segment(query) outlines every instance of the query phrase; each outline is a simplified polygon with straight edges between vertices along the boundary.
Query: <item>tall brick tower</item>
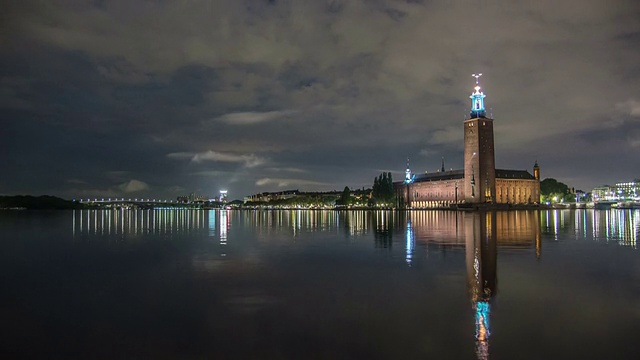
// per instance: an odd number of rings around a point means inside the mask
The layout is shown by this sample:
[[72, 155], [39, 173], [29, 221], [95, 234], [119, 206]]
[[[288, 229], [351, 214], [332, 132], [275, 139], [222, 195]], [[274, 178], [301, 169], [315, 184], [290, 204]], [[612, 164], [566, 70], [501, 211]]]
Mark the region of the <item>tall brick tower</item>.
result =
[[465, 201], [468, 203], [487, 203], [494, 202], [495, 192], [495, 159], [494, 150], [493, 119], [487, 118], [484, 103], [485, 96], [479, 85], [479, 78], [482, 74], [474, 75], [476, 82], [475, 90], [470, 97], [472, 101], [472, 106], [469, 119], [464, 121], [464, 173]]

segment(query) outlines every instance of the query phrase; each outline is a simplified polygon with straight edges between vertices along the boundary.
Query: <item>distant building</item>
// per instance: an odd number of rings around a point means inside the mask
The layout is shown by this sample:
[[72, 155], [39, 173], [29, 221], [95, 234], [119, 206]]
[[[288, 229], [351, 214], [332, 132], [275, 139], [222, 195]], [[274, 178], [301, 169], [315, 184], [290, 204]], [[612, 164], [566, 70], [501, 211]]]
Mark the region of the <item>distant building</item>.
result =
[[187, 196], [178, 196], [176, 200], [180, 203], [199, 203], [199, 202], [203, 203], [209, 201], [209, 197], [208, 196], [196, 195], [195, 193], [191, 193]]
[[265, 192], [252, 195], [245, 197], [244, 200], [246, 202], [268, 202], [274, 200], [280, 200], [292, 198], [297, 196], [301, 193], [297, 189], [295, 190], [289, 190], [277, 192]]
[[592, 190], [592, 197], [595, 202], [602, 201], [604, 201], [614, 194], [611, 186], [607, 185], [603, 185], [597, 187]]
[[540, 169], [536, 161], [533, 168], [533, 175], [526, 170], [516, 170], [496, 169], [495, 165], [493, 119], [487, 118], [484, 103], [485, 96], [481, 89], [476, 75], [476, 85], [471, 96], [472, 106], [469, 119], [465, 120], [463, 124], [464, 134], [464, 169], [446, 171], [444, 165], [444, 159], [439, 172], [413, 175], [407, 163], [404, 182], [394, 182], [394, 189], [398, 198], [408, 207], [422, 207], [427, 208], [448, 206], [454, 204], [469, 203], [474, 204], [491, 203], [533, 204], [540, 202]]
[[626, 201], [640, 201], [640, 179], [636, 179], [636, 180], [629, 182], [620, 183], [616, 183], [615, 187], [615, 191], [619, 200]]
[[[321, 192], [301, 192], [297, 190], [288, 190], [276, 192], [264, 192], [244, 197], [244, 202], [266, 202], [306, 197], [313, 197], [323, 199], [331, 198], [332, 199], [339, 197], [341, 193], [337, 191]], [[362, 198], [370, 193], [370, 190], [362, 190], [356, 189], [351, 194], [351, 196], [357, 199]]]
[[576, 190], [574, 191], [576, 202], [578, 202], [585, 201], [587, 198], [588, 194], [587, 194], [582, 190]]
[[226, 203], [228, 200], [228, 191], [226, 190], [220, 190], [219, 195], [218, 201], [224, 203]]
[[598, 186], [592, 190], [592, 197], [594, 202], [605, 201], [640, 201], [640, 179], [635, 179], [634, 181], [617, 183], [613, 186], [607, 185]]

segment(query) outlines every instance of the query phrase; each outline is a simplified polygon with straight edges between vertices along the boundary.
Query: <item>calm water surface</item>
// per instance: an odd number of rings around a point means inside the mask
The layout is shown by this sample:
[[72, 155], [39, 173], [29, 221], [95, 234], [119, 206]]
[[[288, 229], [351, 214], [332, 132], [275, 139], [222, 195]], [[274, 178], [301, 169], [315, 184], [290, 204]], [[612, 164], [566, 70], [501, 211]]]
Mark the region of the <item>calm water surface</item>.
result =
[[636, 247], [640, 232], [640, 211], [618, 210], [523, 211], [476, 213], [436, 211], [394, 212], [274, 211], [112, 210], [61, 212], [0, 211], [0, 268], [2, 337], [1, 358], [138, 359], [488, 359], [640, 359], [640, 250]]

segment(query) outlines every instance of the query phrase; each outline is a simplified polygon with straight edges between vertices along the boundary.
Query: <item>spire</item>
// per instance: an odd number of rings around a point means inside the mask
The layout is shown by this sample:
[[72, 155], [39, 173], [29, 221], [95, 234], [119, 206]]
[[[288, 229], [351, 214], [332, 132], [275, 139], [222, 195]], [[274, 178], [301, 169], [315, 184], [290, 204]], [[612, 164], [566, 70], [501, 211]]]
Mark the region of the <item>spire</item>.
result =
[[484, 105], [484, 98], [486, 97], [481, 90], [479, 83], [479, 77], [483, 75], [481, 73], [471, 75], [476, 78], [476, 86], [474, 87], [474, 91], [470, 97], [472, 100], [472, 106], [470, 114], [471, 118], [482, 118], [486, 117], [486, 111]]
[[415, 178], [415, 175], [413, 175], [410, 169], [409, 162], [409, 158], [407, 158], [407, 165], [405, 173], [405, 178], [404, 182], [405, 184], [409, 184], [413, 182]]
[[540, 169], [537, 161], [536, 159], [533, 169], [533, 174], [535, 179], [538, 180], [540, 179]]
[[441, 172], [445, 172], [444, 159], [444, 157], [442, 157], [442, 159]]

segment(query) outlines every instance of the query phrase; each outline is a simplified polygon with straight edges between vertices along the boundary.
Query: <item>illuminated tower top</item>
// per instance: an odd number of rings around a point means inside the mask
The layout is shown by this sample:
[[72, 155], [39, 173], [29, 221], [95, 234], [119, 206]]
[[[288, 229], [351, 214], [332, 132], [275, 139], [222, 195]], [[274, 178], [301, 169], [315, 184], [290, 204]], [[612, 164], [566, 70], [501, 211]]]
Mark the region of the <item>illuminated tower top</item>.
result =
[[476, 86], [474, 87], [474, 91], [470, 97], [472, 100], [472, 106], [470, 114], [471, 118], [486, 118], [486, 113], [484, 103], [484, 98], [486, 97], [482, 91], [479, 85], [479, 77], [483, 75], [480, 73], [471, 75], [476, 78]]
[[407, 165], [405, 173], [405, 178], [404, 183], [406, 184], [410, 184], [414, 182], [415, 178], [415, 174], [412, 174], [409, 164], [409, 160], [407, 157]]

